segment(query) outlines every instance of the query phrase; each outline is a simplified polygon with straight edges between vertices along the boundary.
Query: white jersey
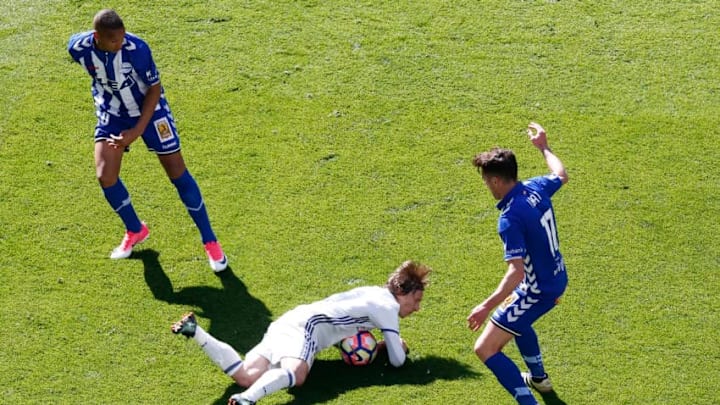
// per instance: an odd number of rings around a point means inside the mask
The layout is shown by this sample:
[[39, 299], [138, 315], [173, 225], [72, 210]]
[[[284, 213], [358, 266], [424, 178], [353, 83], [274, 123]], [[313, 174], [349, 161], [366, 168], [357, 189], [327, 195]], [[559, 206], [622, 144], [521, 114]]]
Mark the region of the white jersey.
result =
[[337, 343], [346, 337], [354, 334], [361, 330], [380, 329], [387, 346], [390, 363], [397, 367], [404, 363], [405, 355], [399, 334], [399, 304], [388, 288], [376, 286], [366, 286], [335, 294], [319, 301], [299, 306], [285, 313], [271, 325], [268, 331], [292, 328], [303, 336], [302, 352], [296, 356], [312, 363], [312, 358], [321, 350]]

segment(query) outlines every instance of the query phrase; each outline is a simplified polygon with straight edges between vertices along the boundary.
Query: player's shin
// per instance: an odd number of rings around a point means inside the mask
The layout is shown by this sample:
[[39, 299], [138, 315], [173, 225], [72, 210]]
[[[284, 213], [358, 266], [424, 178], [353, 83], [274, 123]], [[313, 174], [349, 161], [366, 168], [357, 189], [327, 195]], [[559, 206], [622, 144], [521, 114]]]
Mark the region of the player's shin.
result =
[[268, 370], [242, 394], [243, 397], [251, 401], [256, 402], [260, 399], [266, 396], [282, 389], [291, 387], [295, 385], [295, 375], [291, 370], [282, 368]]
[[111, 186], [102, 189], [105, 197], [111, 207], [120, 217], [128, 231], [139, 233], [141, 229], [141, 222], [136, 213], [132, 205], [130, 197], [128, 192], [122, 181], [118, 178], [117, 182]]
[[202, 242], [205, 243], [217, 240], [210, 223], [209, 219], [199, 187], [197, 183], [187, 169], [180, 177], [171, 181], [175, 186], [181, 199], [186, 207], [188, 212], [198, 228], [201, 234]]
[[501, 352], [498, 352], [488, 358], [484, 363], [493, 373], [502, 386], [507, 390], [520, 405], [537, 405], [537, 401], [532, 394], [529, 387], [525, 383], [522, 378], [519, 370], [515, 364], [505, 355]]
[[231, 376], [242, 366], [242, 360], [239, 354], [228, 344], [218, 340], [198, 326], [193, 339], [200, 345], [206, 354], [216, 365], [222, 369], [225, 374]]
[[541, 377], [545, 375], [544, 367], [541, 353], [537, 336], [535, 332], [531, 327], [527, 330], [523, 331], [521, 336], [516, 336], [515, 341], [518, 349], [532, 376], [537, 377]]

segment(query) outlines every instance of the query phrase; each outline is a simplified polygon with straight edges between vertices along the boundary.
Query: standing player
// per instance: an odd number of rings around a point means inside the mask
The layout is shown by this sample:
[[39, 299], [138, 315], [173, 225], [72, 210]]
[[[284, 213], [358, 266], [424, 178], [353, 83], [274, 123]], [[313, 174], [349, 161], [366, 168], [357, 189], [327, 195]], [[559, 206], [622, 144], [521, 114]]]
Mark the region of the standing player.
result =
[[212, 229], [199, 187], [187, 169], [180, 151], [180, 142], [174, 121], [150, 49], [146, 43], [135, 35], [126, 32], [123, 21], [114, 10], [104, 9], [96, 14], [93, 21], [94, 30], [75, 34], [69, 39], [68, 50], [73, 59], [81, 65], [92, 78], [92, 94], [96, 109], [97, 122], [94, 133], [96, 174], [106, 199], [125, 224], [126, 231], [121, 243], [111, 252], [110, 259], [122, 259], [130, 256], [135, 245], [147, 239], [149, 231], [145, 223], [140, 221], [131, 203], [129, 194], [119, 176], [123, 154], [136, 139], [141, 137], [149, 150], [156, 153], [165, 171], [199, 230], [211, 268], [218, 273], [227, 267], [227, 259]]
[[390, 363], [397, 368], [406, 360], [407, 345], [399, 335], [399, 320], [419, 310], [430, 270], [427, 266], [411, 261], [405, 261], [392, 273], [384, 287], [374, 286], [359, 287], [348, 291], [332, 295], [322, 300], [296, 307], [283, 315], [269, 326], [261, 342], [247, 353], [244, 361], [231, 346], [214, 338], [198, 325], [193, 314], [189, 313], [172, 326], [172, 331], [193, 338], [211, 359], [219, 367], [239, 385], [247, 388], [243, 393], [232, 395], [228, 404], [252, 404], [265, 396], [285, 388], [302, 385], [306, 379], [317, 353], [360, 330], [381, 329], [385, 340], [378, 343], [378, 350], [387, 350]]
[[[538, 404], [528, 387], [532, 387], [541, 392], [548, 392], [553, 390], [549, 377], [545, 372], [537, 336], [532, 326], [535, 321], [554, 307], [567, 286], [567, 276], [564, 261], [560, 253], [556, 224], [551, 197], [569, 178], [562, 163], [549, 148], [545, 131], [539, 124], [529, 123], [528, 132], [531, 141], [542, 153], [551, 174], [521, 182], [517, 182], [517, 164], [513, 151], [497, 148], [478, 154], [473, 161], [494, 198], [499, 201], [497, 208], [501, 211], [498, 222], [498, 232], [504, 246], [504, 259], [508, 264], [508, 270], [496, 290], [474, 309], [467, 318], [469, 327], [474, 331], [478, 330], [494, 308], [494, 313], [475, 344], [474, 350], [477, 355], [494, 374], [503, 387], [521, 404]], [[530, 373], [521, 373], [517, 366], [501, 351], [513, 337]]]

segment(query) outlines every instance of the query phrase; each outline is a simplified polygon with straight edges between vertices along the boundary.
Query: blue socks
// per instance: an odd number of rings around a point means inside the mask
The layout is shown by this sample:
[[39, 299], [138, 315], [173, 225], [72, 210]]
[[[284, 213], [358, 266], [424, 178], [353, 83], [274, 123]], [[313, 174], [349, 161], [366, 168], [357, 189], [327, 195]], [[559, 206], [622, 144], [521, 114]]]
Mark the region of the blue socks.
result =
[[[217, 240], [210, 224], [206, 209], [198, 186], [194, 179], [187, 170], [180, 177], [172, 181], [176, 188], [180, 197], [200, 232], [203, 244], [208, 242]], [[141, 230], [141, 223], [132, 205], [128, 191], [122, 182], [118, 177], [118, 181], [113, 185], [106, 188], [102, 188], [105, 198], [113, 209], [120, 217], [128, 231], [137, 232]]]
[[514, 363], [502, 352], [498, 352], [486, 360], [485, 364], [493, 373], [502, 386], [507, 390], [520, 405], [537, 405], [537, 402], [531, 392], [529, 387], [526, 385], [521, 376], [520, 371]]
[[135, 232], [139, 232], [141, 229], [141, 223], [132, 205], [128, 191], [122, 182], [118, 177], [118, 181], [113, 185], [106, 188], [102, 188], [105, 198], [113, 209], [120, 217], [128, 231]]
[[187, 169], [179, 178], [170, 181], [175, 185], [181, 199], [200, 232], [203, 244], [212, 241], [216, 241], [217, 239], [211, 227], [208, 216], [200, 190], [195, 180], [190, 174]]
[[514, 338], [519, 351], [523, 358], [530, 372], [533, 377], [543, 377], [545, 372], [537, 336], [533, 328], [529, 328], [523, 331], [522, 335]]

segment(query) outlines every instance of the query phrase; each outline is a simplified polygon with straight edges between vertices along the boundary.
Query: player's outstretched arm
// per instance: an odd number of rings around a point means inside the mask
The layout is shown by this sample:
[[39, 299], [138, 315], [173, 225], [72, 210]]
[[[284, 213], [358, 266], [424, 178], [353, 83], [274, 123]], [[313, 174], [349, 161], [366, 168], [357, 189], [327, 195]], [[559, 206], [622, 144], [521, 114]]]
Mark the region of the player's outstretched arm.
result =
[[395, 367], [399, 367], [403, 365], [406, 359], [406, 356], [409, 351], [406, 342], [396, 334], [391, 332], [386, 334], [384, 331], [384, 340], [379, 341], [378, 344], [377, 350], [386, 350], [387, 352], [390, 363]]
[[552, 152], [548, 144], [546, 132], [540, 124], [533, 122], [531, 122], [528, 126], [527, 132], [530, 139], [534, 146], [540, 150], [544, 158], [549, 169], [560, 178], [563, 184], [567, 183], [569, 179], [568, 175], [561, 160]]
[[[385, 351], [388, 349], [384, 340], [381, 340], [377, 342], [377, 350], [380, 352]], [[402, 347], [406, 355], [409, 354], [410, 350], [405, 340], [401, 338]]]

